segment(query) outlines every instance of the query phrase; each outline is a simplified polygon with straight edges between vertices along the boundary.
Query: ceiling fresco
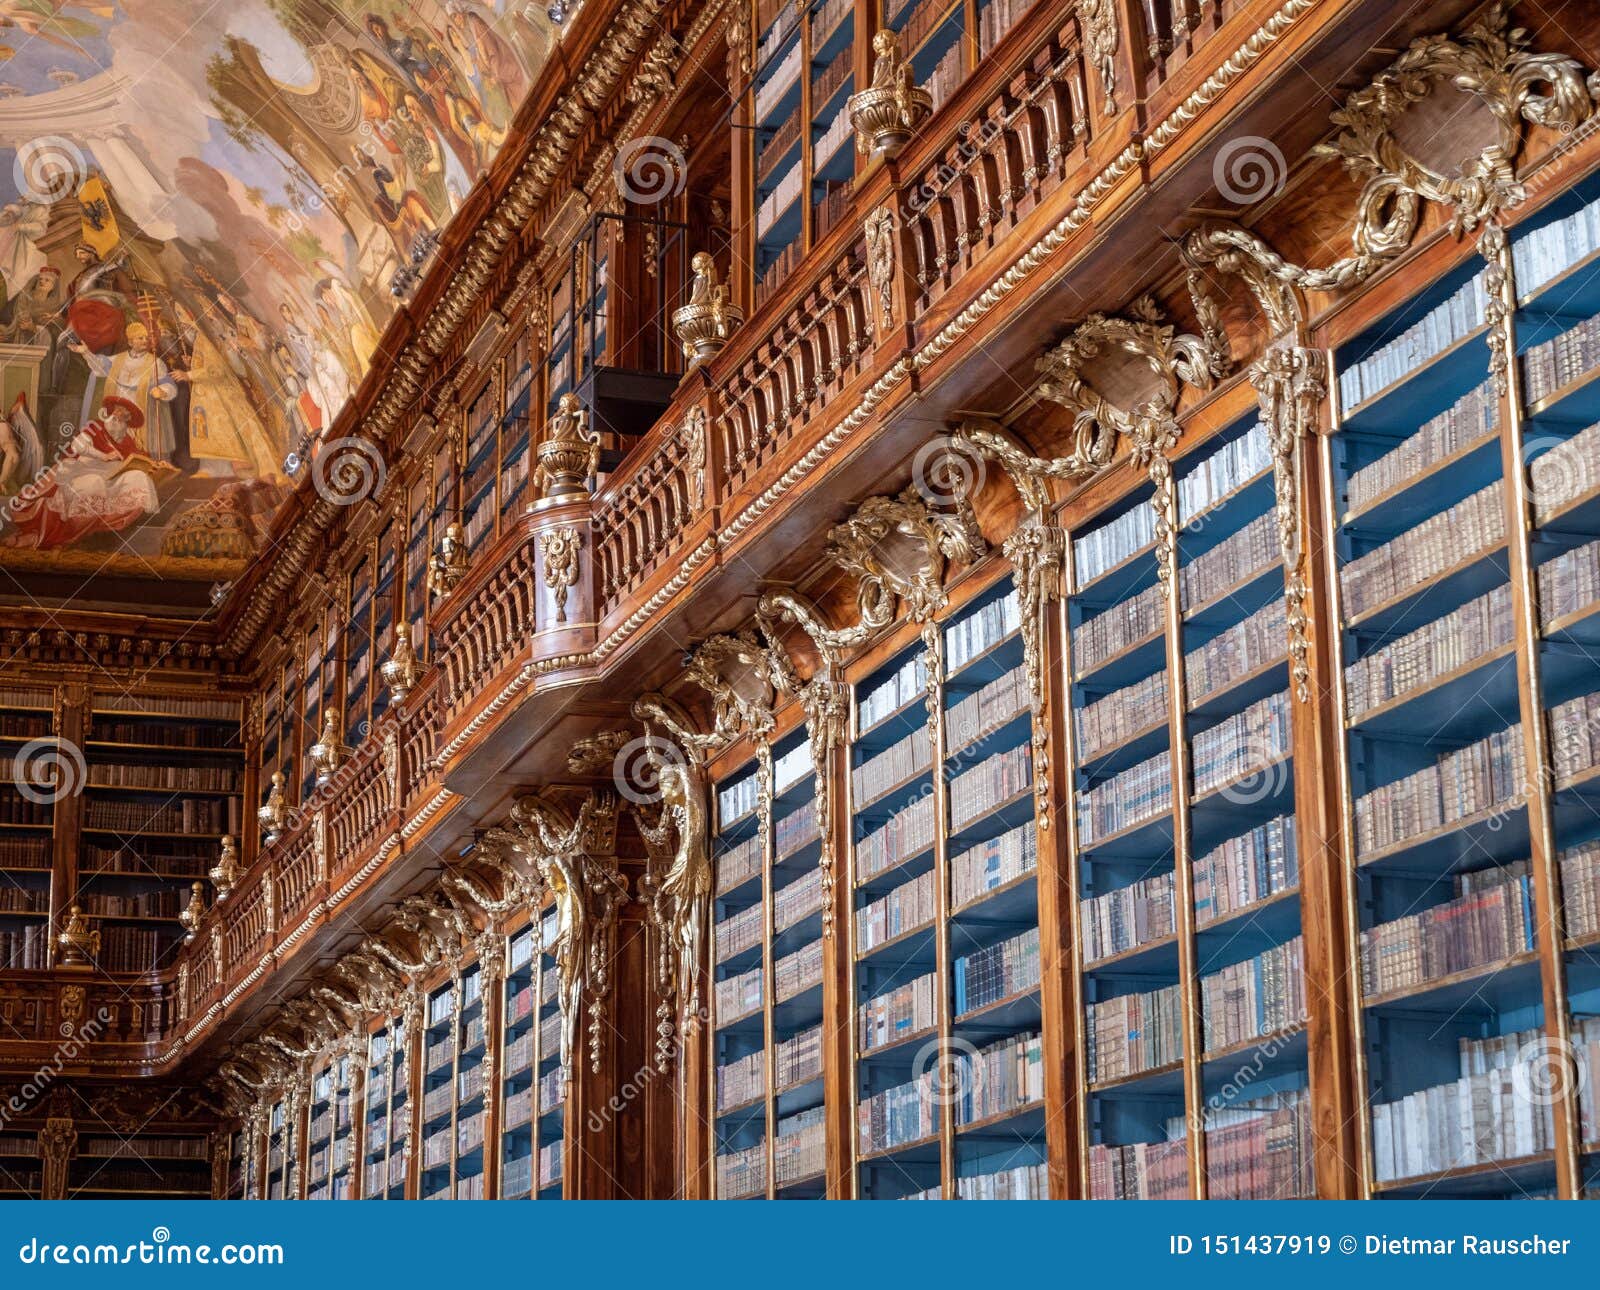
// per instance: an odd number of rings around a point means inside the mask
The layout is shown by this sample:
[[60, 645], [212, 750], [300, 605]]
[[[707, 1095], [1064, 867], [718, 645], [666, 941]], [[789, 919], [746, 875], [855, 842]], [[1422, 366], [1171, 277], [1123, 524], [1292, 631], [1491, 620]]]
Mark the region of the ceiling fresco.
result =
[[236, 0], [206, 7], [173, 0], [0, 0], [0, 596], [18, 596], [41, 571], [71, 581], [117, 574], [207, 583], [233, 577], [260, 547], [272, 516], [289, 491], [284, 459], [307, 452], [357, 387], [396, 304], [392, 275], [447, 224], [499, 147], [556, 34], [541, 5], [484, 0]]

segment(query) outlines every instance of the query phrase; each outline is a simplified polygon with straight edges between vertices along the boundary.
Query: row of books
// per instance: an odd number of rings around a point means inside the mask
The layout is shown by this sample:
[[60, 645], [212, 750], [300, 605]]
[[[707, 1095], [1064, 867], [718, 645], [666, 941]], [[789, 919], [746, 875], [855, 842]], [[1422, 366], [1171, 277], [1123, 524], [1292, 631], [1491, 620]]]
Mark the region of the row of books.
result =
[[758, 183], [764, 183], [774, 167], [786, 154], [799, 135], [800, 117], [798, 102], [786, 118], [770, 132], [764, 141], [759, 141], [756, 168]]
[[16, 739], [48, 738], [51, 734], [51, 718], [43, 714], [0, 712], [0, 736]]
[[819, 939], [784, 957], [777, 960], [774, 966], [774, 998], [780, 1002], [790, 999], [819, 983], [821, 979], [824, 942]]
[[563, 1143], [560, 1139], [541, 1146], [539, 1150], [539, 1186], [543, 1189], [559, 1184], [563, 1178]]
[[1201, 794], [1272, 765], [1287, 756], [1291, 750], [1290, 707], [1288, 692], [1276, 692], [1192, 737], [1192, 752], [1194, 792]]
[[81, 894], [80, 903], [85, 913], [100, 917], [176, 918], [181, 906], [178, 892], [169, 889], [126, 894], [88, 892]]
[[933, 759], [933, 742], [930, 731], [920, 728], [852, 770], [853, 799], [859, 808], [890, 792], [930, 767]]
[[1081, 761], [1092, 761], [1102, 750], [1169, 719], [1169, 695], [1166, 670], [1161, 670], [1079, 708], [1076, 714]]
[[729, 849], [721, 852], [717, 858], [717, 885], [719, 892], [728, 890], [760, 872], [763, 859], [763, 837], [758, 833]]
[[242, 818], [239, 799], [191, 799], [154, 806], [147, 801], [133, 802], [90, 798], [85, 813], [85, 827], [112, 830], [125, 833], [220, 834], [239, 834]]
[[1570, 503], [1593, 492], [1600, 484], [1600, 470], [1595, 463], [1600, 450], [1600, 423], [1595, 423], [1534, 458], [1530, 464], [1530, 493], [1537, 522], [1544, 524]]
[[1377, 1179], [1388, 1182], [1487, 1163], [1524, 1158], [1551, 1149], [1554, 1140], [1552, 1099], [1528, 1096], [1528, 1090], [1540, 1088], [1540, 1069], [1547, 1058], [1542, 1031], [1531, 1030], [1479, 1040], [1461, 1038], [1458, 1043], [1459, 1079], [1417, 1091], [1397, 1100], [1372, 1106], [1372, 1148]]
[[1293, 814], [1274, 818], [1241, 835], [1231, 838], [1193, 862], [1192, 872], [1196, 926], [1206, 926], [1298, 886], [1298, 862]]
[[[936, 109], [943, 104], [963, 81], [963, 42], [957, 38], [949, 47], [930, 74], [924, 87], [930, 95]], [[924, 0], [922, 12], [937, 15], [941, 8], [941, 0]], [[917, 22], [914, 18], [912, 26]]]
[[774, 793], [781, 794], [812, 772], [813, 767], [809, 737], [803, 737], [794, 746], [774, 757], [773, 768]]
[[1168, 752], [1164, 751], [1120, 772], [1100, 785], [1077, 794], [1079, 838], [1081, 844], [1086, 845], [1163, 814], [1170, 809], [1172, 797], [1172, 764]]
[[717, 1152], [717, 1195], [724, 1200], [738, 1200], [748, 1196], [759, 1196], [766, 1191], [766, 1142], [733, 1151]]
[[1350, 474], [1346, 484], [1347, 503], [1352, 512], [1366, 508], [1383, 495], [1426, 474], [1434, 464], [1496, 432], [1498, 421], [1498, 396], [1492, 383], [1486, 382], [1461, 397], [1454, 405], [1427, 421], [1383, 456]]
[[1080, 919], [1084, 963], [1091, 964], [1171, 935], [1175, 930], [1174, 873], [1169, 870], [1080, 901]]
[[718, 820], [724, 828], [731, 822], [741, 819], [756, 808], [759, 798], [758, 776], [752, 772], [733, 782], [720, 787], [718, 793]]
[[43, 690], [26, 689], [8, 685], [0, 687], [0, 708], [32, 708], [48, 710], [53, 706], [53, 692], [47, 689]]
[[1431, 579], [1468, 556], [1505, 541], [1505, 513], [1500, 484], [1495, 484], [1428, 518], [1384, 544], [1348, 563], [1339, 572], [1347, 617], [1356, 617]]
[[505, 1158], [502, 1163], [500, 1192], [503, 1199], [524, 1199], [532, 1192], [533, 1156], [529, 1155]]
[[1362, 987], [1366, 996], [1378, 996], [1415, 987], [1460, 972], [1491, 965], [1534, 949], [1533, 893], [1530, 866], [1527, 861], [1458, 876], [1454, 880], [1455, 898], [1419, 912], [1388, 921], [1363, 932], [1360, 939]]
[[175, 942], [177, 930], [175, 925], [170, 932], [131, 927], [108, 927], [101, 930], [101, 948], [94, 961], [102, 971], [119, 972], [148, 971], [158, 966], [162, 955]]
[[821, 910], [823, 895], [822, 870], [815, 868], [776, 892], [774, 896], [774, 930], [780, 932]]
[[860, 1050], [866, 1052], [897, 1042], [902, 1038], [932, 1029], [938, 1022], [937, 975], [929, 973], [862, 1002], [858, 1008], [858, 1019]]
[[[0, 836], [0, 869], [49, 870], [52, 864], [52, 839], [46, 835], [31, 836]], [[4, 810], [3, 799], [0, 799], [0, 813]]]
[[1540, 620], [1545, 629], [1562, 618], [1588, 608], [1600, 599], [1600, 541], [1594, 541], [1567, 551], [1539, 566], [1537, 570]]
[[235, 792], [239, 790], [239, 771], [229, 767], [182, 766], [139, 764], [117, 764], [95, 763], [90, 770], [90, 787], [117, 788], [150, 788], [180, 791]]
[[1146, 504], [1135, 504], [1118, 517], [1074, 538], [1072, 544], [1076, 585], [1082, 587], [1128, 559], [1133, 555], [1153, 543], [1155, 534], [1153, 508]]
[[777, 1043], [774, 1050], [774, 1084], [780, 1092], [820, 1077], [822, 1069], [822, 1029], [819, 1024]]
[[1099, 1200], [1167, 1200], [1188, 1198], [1189, 1190], [1187, 1143], [1181, 1136], [1173, 1140], [1114, 1145], [1098, 1143], [1091, 1146], [1089, 1154], [1090, 1197]]
[[1033, 752], [1031, 744], [1021, 744], [990, 757], [976, 766], [953, 777], [949, 784], [949, 802], [952, 831], [959, 831], [1026, 791], [1032, 784]]
[[954, 1013], [959, 1017], [1037, 986], [1040, 980], [1039, 931], [1034, 927], [989, 947], [955, 958], [953, 965]]
[[861, 1099], [858, 1103], [858, 1134], [860, 1150], [864, 1153], [876, 1152], [927, 1139], [938, 1132], [939, 1106], [935, 1092], [938, 1070], [928, 1070], [905, 1084], [890, 1088]]
[[954, 674], [970, 661], [1020, 629], [1020, 602], [1014, 590], [1009, 590], [1006, 594], [959, 618], [947, 625], [944, 632], [946, 672]]
[[1526, 790], [1526, 771], [1521, 727], [1509, 727], [1465, 748], [1441, 754], [1435, 764], [1358, 797], [1354, 805], [1358, 854], [1363, 856], [1485, 811], [1514, 803]]
[[1362, 360], [1343, 369], [1339, 375], [1341, 405], [1347, 412], [1398, 381], [1482, 325], [1485, 315], [1486, 296], [1481, 273], [1464, 284], [1412, 326]]
[[714, 927], [717, 962], [721, 962], [740, 953], [761, 942], [765, 923], [765, 905], [759, 902], [718, 922]]
[[1082, 676], [1131, 646], [1148, 639], [1163, 629], [1165, 608], [1160, 586], [1156, 585], [1120, 601], [1078, 625], [1072, 632], [1073, 667], [1076, 674]]
[[43, 970], [47, 965], [49, 930], [44, 923], [33, 923], [20, 928], [0, 929], [0, 964], [8, 968], [28, 970]]
[[1513, 268], [1519, 296], [1530, 294], [1600, 248], [1600, 199], [1540, 228], [1518, 233], [1512, 244]]
[[969, 1124], [999, 1116], [1043, 1100], [1044, 1073], [1041, 1036], [1035, 1032], [1008, 1037], [972, 1051], [958, 1050], [955, 1055], [955, 1079], [957, 1094], [953, 1108], [958, 1124]]
[[173, 720], [236, 721], [240, 718], [240, 705], [236, 700], [174, 697], [164, 696], [157, 698], [121, 693], [114, 696], [97, 695], [97, 706], [94, 718], [97, 722], [109, 711], [119, 716], [134, 715]]
[[906, 932], [931, 922], [937, 913], [937, 895], [934, 871], [930, 870], [910, 882], [898, 887], [857, 910], [855, 920], [858, 953], [864, 953]]
[[[992, 1173], [957, 1177], [957, 1198], [964, 1200], [1039, 1200], [1049, 1198], [1047, 1165], [1040, 1163], [1020, 1165]], [[1006, 0], [993, 0], [984, 13], [1003, 4]], [[1023, 8], [1022, 1], [1018, 0], [1018, 9]]]
[[1294, 1089], [1206, 1110], [1205, 1123], [1207, 1197], [1211, 1199], [1305, 1199], [1314, 1197], [1313, 1140], [1310, 1097], [1305, 1089]]
[[1600, 763], [1600, 692], [1575, 697], [1549, 710], [1549, 726], [1553, 767], [1558, 784], [1563, 784]]
[[1186, 614], [1216, 599], [1250, 577], [1268, 568], [1281, 557], [1275, 514], [1270, 509], [1215, 546], [1182, 565], [1179, 574], [1182, 607]]
[[946, 746], [950, 755], [965, 749], [1005, 724], [1029, 707], [1031, 699], [1024, 668], [1018, 667], [963, 698], [946, 713]]
[[1092, 1083], [1102, 1084], [1172, 1064], [1182, 1059], [1182, 1003], [1178, 984], [1140, 993], [1133, 993], [1087, 1004], [1087, 1068]]
[[1514, 627], [1510, 586], [1505, 583], [1470, 601], [1450, 613], [1390, 642], [1347, 666], [1345, 673], [1348, 717], [1353, 722], [1375, 707], [1423, 688], [1462, 667], [1512, 643]]
[[790, 46], [788, 51], [757, 89], [755, 97], [756, 116], [758, 120], [765, 119], [775, 105], [781, 101], [789, 85], [799, 74], [802, 52], [800, 43], [796, 42]]
[[717, 982], [715, 988], [715, 997], [718, 1020], [724, 1025], [748, 1015], [760, 1009], [762, 1005], [762, 991], [763, 969], [759, 966], [743, 973]]
[[[776, 181], [758, 207], [756, 220], [758, 236], [764, 235], [799, 197], [803, 184], [803, 166], [798, 158]], [[794, 54], [800, 53], [797, 46]]]
[[935, 823], [934, 799], [930, 796], [919, 796], [892, 816], [883, 826], [861, 838], [856, 845], [856, 874], [858, 882], [867, 880], [924, 851], [934, 843]]
[[1037, 836], [1034, 823], [1030, 821], [1010, 830], [993, 839], [978, 843], [952, 857], [950, 862], [951, 901], [958, 910], [987, 893], [1034, 871], [1037, 864]]
[[49, 907], [49, 888], [30, 888], [14, 886], [0, 887], [0, 913], [47, 912]]
[[1587, 374], [1600, 364], [1600, 316], [1586, 319], [1547, 341], [1532, 347], [1522, 357], [1526, 396], [1529, 403], [1537, 403]]
[[1189, 527], [1196, 516], [1272, 465], [1269, 436], [1261, 423], [1255, 422], [1247, 432], [1206, 457], [1177, 482], [1179, 523]]
[[780, 1119], [776, 1123], [773, 1144], [773, 1173], [775, 1184], [779, 1188], [823, 1174], [825, 1167], [826, 1137], [825, 1106], [817, 1106]]
[[869, 730], [894, 713], [924, 695], [927, 689], [928, 678], [925, 656], [919, 653], [909, 659], [894, 673], [858, 698], [858, 728], [863, 732]]
[[[7, 779], [0, 779], [0, 797], [0, 824], [49, 826], [54, 818], [51, 801], [34, 801], [21, 795]], [[0, 769], [0, 777], [5, 777], [7, 772]]]
[[1308, 1017], [1304, 985], [1302, 937], [1297, 936], [1254, 957], [1201, 977], [1200, 988], [1206, 1052], [1215, 1052], [1262, 1037], [1281, 1034], [1301, 1026]]
[[817, 814], [813, 804], [808, 802], [776, 822], [774, 828], [774, 845], [777, 858], [782, 861], [821, 837]]
[[1283, 600], [1276, 599], [1185, 655], [1184, 665], [1187, 702], [1191, 706], [1285, 655], [1287, 636], [1287, 610]]
[[1587, 938], [1600, 932], [1600, 839], [1562, 850], [1558, 856], [1567, 936], [1571, 938]]

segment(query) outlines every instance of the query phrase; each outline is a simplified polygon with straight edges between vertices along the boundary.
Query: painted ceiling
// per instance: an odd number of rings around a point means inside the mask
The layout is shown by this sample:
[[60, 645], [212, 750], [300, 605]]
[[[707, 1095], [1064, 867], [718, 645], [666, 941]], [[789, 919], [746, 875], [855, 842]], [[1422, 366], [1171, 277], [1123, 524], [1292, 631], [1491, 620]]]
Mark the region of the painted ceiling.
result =
[[272, 515], [288, 493], [285, 458], [305, 454], [358, 386], [396, 304], [390, 279], [447, 224], [495, 153], [556, 36], [542, 5], [510, 0], [238, 0], [202, 5], [180, 0], [0, 0], [0, 598], [26, 596], [45, 572], [62, 584], [117, 575], [210, 584], [235, 575], [261, 547]]

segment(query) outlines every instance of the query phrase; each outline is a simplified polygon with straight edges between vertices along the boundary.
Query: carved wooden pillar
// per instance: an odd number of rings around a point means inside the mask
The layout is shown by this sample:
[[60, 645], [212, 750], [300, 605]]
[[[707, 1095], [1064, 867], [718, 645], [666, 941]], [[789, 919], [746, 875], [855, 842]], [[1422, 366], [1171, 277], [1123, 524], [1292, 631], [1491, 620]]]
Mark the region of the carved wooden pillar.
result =
[[69, 1167], [79, 1139], [71, 1117], [52, 1116], [46, 1120], [38, 1136], [38, 1144], [42, 1165], [41, 1200], [61, 1200], [67, 1198]]

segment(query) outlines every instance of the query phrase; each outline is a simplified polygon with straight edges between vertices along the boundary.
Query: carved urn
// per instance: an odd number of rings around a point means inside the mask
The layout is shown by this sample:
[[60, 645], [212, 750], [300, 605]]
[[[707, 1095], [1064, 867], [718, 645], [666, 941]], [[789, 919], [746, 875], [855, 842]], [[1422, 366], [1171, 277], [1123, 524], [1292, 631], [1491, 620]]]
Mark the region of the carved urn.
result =
[[393, 654], [380, 667], [380, 678], [390, 692], [391, 704], [397, 704], [404, 700], [420, 679], [422, 666], [413, 649], [409, 627], [403, 624], [398, 629]]
[[588, 496], [588, 481], [597, 472], [599, 464], [599, 436], [588, 428], [586, 411], [576, 395], [570, 392], [562, 395], [547, 427], [546, 434], [536, 451], [540, 472], [544, 480], [543, 497], [565, 499]]
[[689, 302], [673, 311], [672, 324], [674, 334], [680, 343], [687, 366], [691, 369], [714, 358], [725, 345], [733, 329], [743, 321], [743, 311], [730, 300], [726, 284], [720, 283], [714, 261], [708, 252], [695, 253], [691, 263], [694, 275]]
[[193, 943], [203, 922], [206, 910], [203, 898], [204, 884], [197, 881], [192, 884], [189, 904], [179, 913], [179, 921], [186, 933], [186, 943]]
[[341, 741], [337, 711], [330, 708], [324, 715], [324, 720], [318, 741], [309, 748], [308, 755], [315, 773], [315, 782], [318, 787], [324, 787], [331, 781], [348, 751]]
[[263, 830], [265, 845], [272, 846], [280, 839], [288, 824], [288, 810], [284, 794], [285, 776], [279, 771], [271, 775], [271, 786], [266, 802], [257, 811], [258, 822]]
[[873, 38], [875, 58], [871, 85], [848, 98], [847, 108], [859, 151], [877, 160], [892, 157], [904, 147], [915, 130], [933, 111], [933, 100], [928, 92], [913, 85], [911, 64], [900, 56], [898, 35], [891, 30], [882, 29]]
[[238, 878], [238, 856], [234, 836], [224, 835], [220, 841], [220, 852], [218, 863], [210, 870], [208, 875], [214, 886], [218, 904], [225, 902]]
[[58, 964], [60, 968], [81, 970], [91, 968], [100, 951], [101, 936], [99, 930], [93, 930], [78, 904], [73, 904], [70, 909], [66, 923], [57, 939], [60, 954]]

